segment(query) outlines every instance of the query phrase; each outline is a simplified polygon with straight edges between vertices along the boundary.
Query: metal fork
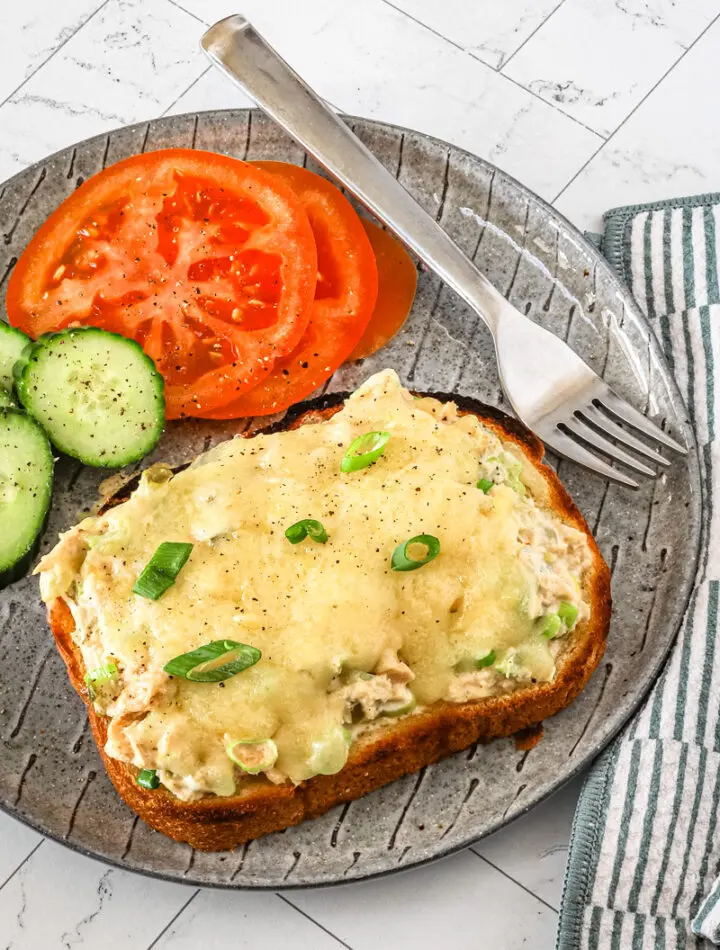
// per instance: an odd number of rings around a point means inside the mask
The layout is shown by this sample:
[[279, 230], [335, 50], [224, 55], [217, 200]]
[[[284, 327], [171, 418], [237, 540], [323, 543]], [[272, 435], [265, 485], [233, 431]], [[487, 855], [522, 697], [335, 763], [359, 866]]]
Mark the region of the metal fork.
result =
[[517, 311], [474, 266], [430, 215], [429, 216], [333, 111], [303, 81], [242, 16], [234, 15], [215, 23], [202, 37], [202, 46], [212, 62], [241, 87], [278, 124], [367, 207], [480, 315], [493, 335], [502, 387], [517, 416], [556, 452], [601, 475], [635, 489], [637, 482], [594, 453], [593, 448], [637, 474], [655, 476], [658, 472], [647, 463], [665, 467], [670, 462], [621, 423], [666, 448], [685, 454], [686, 449], [614, 392], [564, 342]]

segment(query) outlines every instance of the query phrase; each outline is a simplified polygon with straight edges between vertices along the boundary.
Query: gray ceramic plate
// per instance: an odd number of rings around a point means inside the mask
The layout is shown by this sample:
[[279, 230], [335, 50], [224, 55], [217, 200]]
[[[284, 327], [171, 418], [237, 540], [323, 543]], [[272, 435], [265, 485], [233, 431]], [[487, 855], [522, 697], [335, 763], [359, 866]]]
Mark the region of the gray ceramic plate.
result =
[[[352, 880], [412, 866], [457, 849], [502, 826], [537, 803], [591, 761], [627, 719], [653, 681], [676, 632], [695, 573], [700, 501], [697, 460], [693, 450], [687, 459], [676, 459], [664, 477], [632, 494], [562, 462], [559, 473], [590, 524], [613, 571], [614, 618], [606, 656], [581, 698], [545, 725], [545, 739], [531, 752], [519, 752], [511, 740], [473, 748], [299, 827], [265, 837], [229, 854], [202, 854], [151, 831], [117, 798], [89, 736], [84, 708], [71, 689], [45, 621], [35, 579], [27, 578], [0, 594], [0, 804], [11, 813], [69, 846], [124, 867], [198, 884], [238, 887], [302, 886]], [[680, 396], [647, 322], [611, 270], [568, 222], [514, 181], [480, 159], [423, 135], [358, 119], [355, 130], [518, 308], [565, 339], [625, 396], [693, 445]], [[106, 165], [133, 153], [168, 146], [192, 146], [244, 157], [303, 161], [303, 152], [257, 112], [231, 111], [163, 119], [83, 142], [14, 177], [1, 191], [0, 275], [3, 292], [11, 266], [41, 221], [83, 180]], [[479, 320], [429, 273], [421, 273], [415, 306], [407, 326], [379, 355], [336, 373], [329, 390], [350, 389], [378, 368], [392, 365], [413, 389], [463, 393], [503, 407], [489, 335]], [[95, 498], [102, 474], [63, 459], [58, 466], [53, 511], [45, 538], [46, 548]], [[238, 425], [189, 422], [170, 426], [152, 459], [184, 460], [236, 430]]]

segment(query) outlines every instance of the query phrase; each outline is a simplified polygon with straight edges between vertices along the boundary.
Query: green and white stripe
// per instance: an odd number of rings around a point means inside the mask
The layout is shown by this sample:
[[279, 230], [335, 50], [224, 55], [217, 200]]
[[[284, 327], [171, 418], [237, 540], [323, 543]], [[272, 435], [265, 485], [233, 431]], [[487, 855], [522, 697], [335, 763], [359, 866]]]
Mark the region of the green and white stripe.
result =
[[715, 943], [720, 943], [720, 880], [716, 880], [708, 895], [702, 904], [699, 911], [692, 924], [693, 933], [700, 934], [706, 936]]
[[720, 534], [720, 441], [716, 433], [720, 420], [720, 387], [715, 385], [714, 366], [720, 366], [720, 283], [716, 242], [720, 241], [720, 194], [614, 210], [606, 215], [605, 250], [651, 321], [683, 391], [700, 447], [705, 490], [704, 549], [699, 579], [681, 631], [665, 669], [643, 709], [616, 742], [599, 759], [586, 781], [575, 818], [557, 944], [558, 950], [680, 950], [720, 944]]

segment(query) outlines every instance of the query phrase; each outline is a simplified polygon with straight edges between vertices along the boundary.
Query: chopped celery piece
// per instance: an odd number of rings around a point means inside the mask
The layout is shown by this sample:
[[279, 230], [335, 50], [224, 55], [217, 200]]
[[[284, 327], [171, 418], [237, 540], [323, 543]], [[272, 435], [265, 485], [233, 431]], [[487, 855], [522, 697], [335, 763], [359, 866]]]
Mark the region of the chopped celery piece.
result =
[[385, 703], [381, 710], [381, 715], [388, 717], [398, 717], [404, 715], [413, 711], [416, 706], [416, 699], [409, 689], [406, 696], [401, 699]]
[[519, 677], [525, 672], [524, 668], [517, 658], [517, 654], [515, 648], [509, 648], [503, 659], [495, 664], [495, 669], [505, 677], [510, 679]]
[[579, 611], [576, 605], [567, 601], [563, 601], [559, 604], [557, 613], [560, 618], [567, 628], [568, 630], [572, 630], [577, 620]]
[[108, 662], [107, 664], [87, 671], [83, 679], [87, 685], [88, 695], [91, 700], [95, 699], [97, 695], [97, 690], [101, 688], [108, 683], [117, 679], [118, 675], [118, 669], [114, 662]]
[[496, 657], [495, 651], [491, 649], [485, 653], [475, 658], [474, 664], [477, 669], [480, 669], [491, 666], [495, 663]]
[[493, 483], [502, 482], [519, 494], [524, 496], [526, 492], [525, 486], [522, 481], [522, 474], [523, 470], [522, 463], [509, 452], [503, 451], [498, 455], [487, 458], [483, 463], [484, 477], [476, 484], [481, 488], [481, 482], [489, 481]]
[[339, 726], [312, 742], [308, 765], [312, 774], [323, 774], [328, 775], [337, 773], [343, 768], [347, 760], [349, 746], [351, 738], [350, 731]]
[[552, 639], [558, 636], [563, 630], [563, 623], [558, 613], [550, 613], [541, 618], [541, 625], [540, 629], [541, 635], [548, 639]]
[[152, 769], [142, 769], [138, 774], [136, 778], [136, 783], [140, 786], [149, 790], [153, 790], [158, 788], [160, 783], [156, 770]]

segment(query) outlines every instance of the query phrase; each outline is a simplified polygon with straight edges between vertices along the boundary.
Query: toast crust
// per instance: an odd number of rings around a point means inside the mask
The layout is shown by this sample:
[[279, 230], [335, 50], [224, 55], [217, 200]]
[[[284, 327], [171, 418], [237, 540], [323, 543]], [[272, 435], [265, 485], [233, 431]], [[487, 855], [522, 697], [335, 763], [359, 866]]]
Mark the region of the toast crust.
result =
[[[349, 802], [472, 744], [505, 737], [536, 725], [569, 705], [582, 690], [599, 663], [605, 648], [611, 613], [610, 573], [585, 521], [553, 471], [542, 463], [544, 448], [539, 439], [516, 420], [482, 404], [456, 396], [425, 394], [456, 403], [461, 414], [472, 412], [504, 441], [514, 443], [545, 481], [548, 505], [562, 520], [586, 534], [593, 562], [585, 577], [585, 593], [591, 605], [590, 619], [574, 628], [572, 640], [559, 657], [555, 681], [464, 704], [442, 702], [402, 720], [380, 725], [353, 745], [345, 768], [333, 775], [319, 775], [298, 785], [273, 785], [262, 779], [241, 794], [228, 797], [209, 797], [192, 802], [181, 801], [162, 787], [150, 792], [136, 785], [136, 769], [106, 755], [107, 720], [96, 713], [86, 691], [81, 653], [72, 639], [74, 620], [66, 602], [58, 598], [48, 606], [48, 620], [59, 651], [67, 667], [71, 683], [86, 706], [93, 737], [114, 786], [127, 805], [152, 828], [203, 851], [226, 850], [270, 832], [277, 831], [323, 814], [340, 803]], [[328, 418], [340, 409], [346, 395], [340, 393], [290, 411], [282, 420], [260, 431], [280, 431]], [[124, 502], [138, 482], [132, 478], [105, 506]]]

